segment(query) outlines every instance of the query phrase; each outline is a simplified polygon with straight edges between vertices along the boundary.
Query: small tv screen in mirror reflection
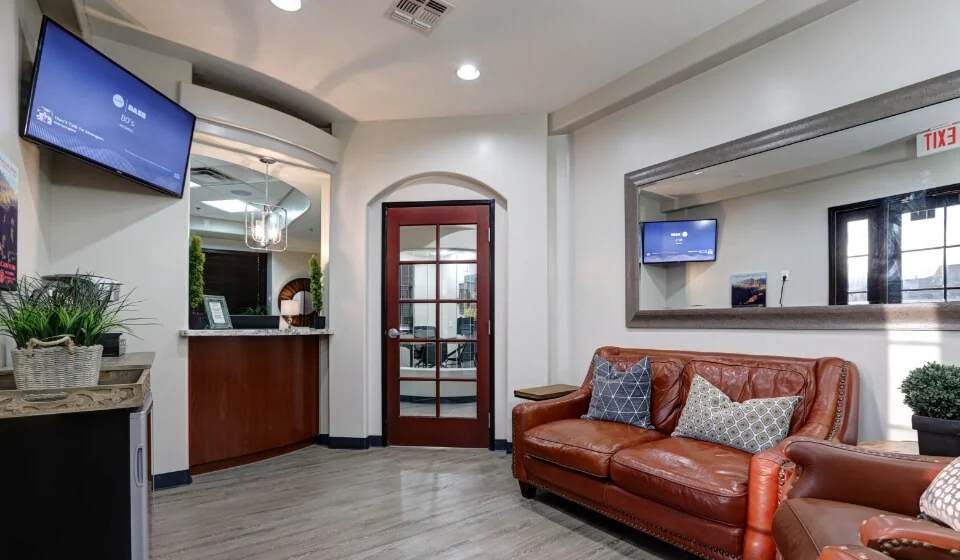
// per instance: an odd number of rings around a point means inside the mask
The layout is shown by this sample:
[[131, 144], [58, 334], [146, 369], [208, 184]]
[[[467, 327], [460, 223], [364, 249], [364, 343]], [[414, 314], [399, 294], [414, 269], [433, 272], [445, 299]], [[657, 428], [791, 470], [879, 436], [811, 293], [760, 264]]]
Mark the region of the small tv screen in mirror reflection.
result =
[[716, 260], [717, 238], [717, 219], [707, 219], [703, 220], [669, 221], [646, 222], [641, 223], [641, 259], [644, 264], [658, 264], [692, 262], [707, 262]]

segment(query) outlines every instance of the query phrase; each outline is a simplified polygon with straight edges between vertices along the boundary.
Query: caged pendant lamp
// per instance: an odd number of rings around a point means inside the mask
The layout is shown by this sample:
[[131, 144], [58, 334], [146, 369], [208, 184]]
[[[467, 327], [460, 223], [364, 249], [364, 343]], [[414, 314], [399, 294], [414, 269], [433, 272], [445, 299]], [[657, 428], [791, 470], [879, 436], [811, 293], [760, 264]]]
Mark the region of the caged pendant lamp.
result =
[[245, 211], [245, 243], [248, 248], [267, 251], [282, 252], [287, 248], [287, 211], [283, 207], [271, 205], [269, 201], [270, 166], [276, 163], [275, 159], [268, 157], [263, 157], [259, 159], [265, 166], [265, 199], [263, 203], [248, 202]]

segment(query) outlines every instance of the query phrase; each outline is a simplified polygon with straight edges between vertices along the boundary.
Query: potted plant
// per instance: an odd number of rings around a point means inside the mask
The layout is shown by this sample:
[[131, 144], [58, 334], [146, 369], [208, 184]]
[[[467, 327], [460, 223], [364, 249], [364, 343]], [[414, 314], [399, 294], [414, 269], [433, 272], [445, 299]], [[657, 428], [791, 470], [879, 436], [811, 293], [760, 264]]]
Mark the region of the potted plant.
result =
[[97, 343], [106, 332], [133, 334], [128, 329], [136, 320], [120, 316], [132, 307], [127, 296], [116, 297], [113, 286], [97, 283], [90, 274], [59, 277], [55, 283], [38, 277], [25, 277], [18, 282], [14, 291], [0, 296], [0, 333], [10, 336], [18, 347], [12, 352], [14, 379], [19, 390], [51, 388], [92, 386], [98, 383], [103, 346]]
[[315, 255], [311, 255], [309, 262], [309, 267], [310, 289], [312, 304], [316, 314], [313, 318], [313, 328], [318, 329], [326, 329], [326, 318], [323, 314], [323, 285], [322, 281], [323, 275], [318, 261]]
[[918, 431], [919, 449], [921, 454], [943, 456], [960, 456], [960, 366], [942, 364], [931, 362], [910, 372], [899, 387], [904, 395], [904, 401], [913, 411], [912, 426]]
[[202, 250], [202, 239], [194, 233], [190, 238], [189, 255], [189, 329], [196, 330], [205, 328], [206, 319], [204, 305], [204, 274], [205, 256]]

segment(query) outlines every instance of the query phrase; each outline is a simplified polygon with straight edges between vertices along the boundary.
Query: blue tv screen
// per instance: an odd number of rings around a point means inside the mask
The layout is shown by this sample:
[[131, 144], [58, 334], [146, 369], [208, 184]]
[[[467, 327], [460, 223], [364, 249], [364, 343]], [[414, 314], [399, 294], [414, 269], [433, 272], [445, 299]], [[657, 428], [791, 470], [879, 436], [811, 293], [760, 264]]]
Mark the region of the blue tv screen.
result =
[[650, 264], [715, 261], [717, 249], [717, 219], [706, 219], [703, 220], [646, 222], [642, 224], [641, 241], [641, 255], [643, 264]]
[[77, 157], [113, 172], [130, 178], [166, 194], [182, 198], [195, 122], [195, 116], [51, 20], [45, 17], [40, 36], [32, 90], [25, 121], [24, 138]]

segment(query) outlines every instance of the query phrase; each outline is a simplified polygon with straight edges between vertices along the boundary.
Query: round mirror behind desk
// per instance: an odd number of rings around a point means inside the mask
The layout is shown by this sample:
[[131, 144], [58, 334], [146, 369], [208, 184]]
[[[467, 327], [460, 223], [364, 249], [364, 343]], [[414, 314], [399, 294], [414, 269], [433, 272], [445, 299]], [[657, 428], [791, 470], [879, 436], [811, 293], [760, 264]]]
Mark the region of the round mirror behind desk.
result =
[[309, 278], [298, 278], [289, 282], [280, 290], [277, 303], [279, 309], [283, 301], [290, 300], [296, 301], [299, 305], [300, 310], [300, 314], [292, 316], [291, 322], [292, 326], [303, 327], [311, 326], [313, 316], [317, 314], [312, 304], [312, 298], [310, 292], [310, 282]]

